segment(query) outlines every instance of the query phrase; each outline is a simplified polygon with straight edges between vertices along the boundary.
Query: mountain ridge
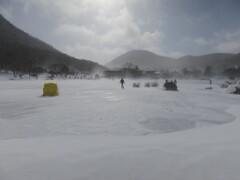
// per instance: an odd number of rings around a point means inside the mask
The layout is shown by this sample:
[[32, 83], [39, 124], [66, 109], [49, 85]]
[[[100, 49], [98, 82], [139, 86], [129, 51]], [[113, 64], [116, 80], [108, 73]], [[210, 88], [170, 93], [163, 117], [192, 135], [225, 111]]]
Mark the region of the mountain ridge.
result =
[[0, 14], [0, 52], [1, 50], [0, 57], [0, 69], [10, 70], [25, 71], [24, 66], [39, 66], [43, 68], [49, 68], [53, 64], [62, 64], [66, 66], [70, 69], [75, 72], [92, 72], [97, 69], [102, 71], [107, 68], [95, 62], [87, 60], [74, 58], [56, 49], [52, 46], [37, 38], [32, 36], [20, 29], [16, 27], [7, 20]]
[[106, 65], [107, 67], [112, 68], [118, 68], [122, 67], [127, 63], [132, 63], [132, 64], [144, 69], [168, 69], [175, 70], [175, 69], [179, 70], [185, 68], [190, 68], [203, 69], [207, 67], [208, 66], [213, 66], [213, 69], [217, 70], [217, 69], [221, 70], [226, 67], [240, 66], [240, 60], [238, 56], [240, 56], [240, 54], [222, 53], [215, 53], [203, 55], [198, 56], [188, 55], [178, 58], [172, 58], [164, 56], [160, 56], [150, 51], [144, 50], [131, 50], [119, 56], [108, 63]]
[[[162, 65], [164, 66], [167, 61], [170, 61], [174, 59], [168, 57], [162, 56], [160, 56], [150, 51], [144, 50], [131, 50], [121, 55], [105, 65], [108, 67], [119, 67], [123, 66], [127, 63], [131, 63], [135, 65], [139, 66], [139, 68], [152, 68], [157, 66]], [[149, 60], [151, 60], [152, 65], [149, 65]]]

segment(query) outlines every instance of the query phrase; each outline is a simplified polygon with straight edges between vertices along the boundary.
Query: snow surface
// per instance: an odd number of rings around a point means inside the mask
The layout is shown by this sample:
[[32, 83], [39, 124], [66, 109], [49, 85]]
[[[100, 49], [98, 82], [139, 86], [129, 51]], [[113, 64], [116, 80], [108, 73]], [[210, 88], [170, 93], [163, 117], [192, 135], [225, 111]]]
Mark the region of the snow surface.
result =
[[167, 91], [162, 90], [163, 80], [159, 82], [160, 86], [156, 88], [149, 88], [143, 87], [146, 80], [141, 80], [141, 88], [132, 88], [133, 80], [126, 80], [126, 88], [121, 90], [119, 80], [57, 80], [61, 96], [53, 97], [41, 97], [44, 80], [11, 80], [0, 79], [0, 180], [96, 180], [121, 179], [132, 180], [203, 180], [240, 180], [240, 102], [240, 96], [228, 94], [214, 82], [212, 90], [206, 90], [209, 81], [201, 81], [183, 80], [178, 82], [179, 92]]

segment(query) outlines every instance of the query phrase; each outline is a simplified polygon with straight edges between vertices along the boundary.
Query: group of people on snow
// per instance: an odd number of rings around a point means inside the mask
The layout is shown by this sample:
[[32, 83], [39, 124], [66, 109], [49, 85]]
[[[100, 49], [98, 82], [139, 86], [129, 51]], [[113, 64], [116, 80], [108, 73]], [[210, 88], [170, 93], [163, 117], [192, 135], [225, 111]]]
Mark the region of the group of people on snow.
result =
[[[163, 86], [166, 90], [173, 90], [177, 91], [177, 80], [175, 79], [170, 81], [166, 80]], [[125, 82], [123, 78], [121, 78], [120, 82], [122, 90], [123, 88], [124, 90], [124, 86]]]
[[165, 82], [163, 86], [165, 90], [170, 90], [177, 91], [178, 90], [177, 87], [177, 80], [175, 79], [170, 81], [166, 80], [165, 81]]

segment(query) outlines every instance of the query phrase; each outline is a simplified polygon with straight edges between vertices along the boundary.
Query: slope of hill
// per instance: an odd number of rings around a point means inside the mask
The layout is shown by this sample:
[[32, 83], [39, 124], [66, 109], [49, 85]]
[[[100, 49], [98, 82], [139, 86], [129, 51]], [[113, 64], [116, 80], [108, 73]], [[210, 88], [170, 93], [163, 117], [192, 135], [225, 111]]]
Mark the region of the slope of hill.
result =
[[154, 69], [157, 67], [168, 67], [172, 63], [173, 59], [171, 58], [157, 55], [149, 51], [143, 50], [132, 50], [118, 57], [106, 65], [107, 67], [112, 68], [117, 68], [122, 67], [126, 65], [126, 63], [130, 63], [134, 65], [136, 65], [140, 68], [147, 69], [147, 68]]
[[126, 53], [118, 57], [107, 64], [106, 65], [107, 67], [112, 68], [116, 68], [123, 67], [127, 63], [131, 63], [138, 66], [143, 69], [162, 69], [177, 70], [181, 70], [184, 68], [190, 68], [190, 69], [194, 68], [198, 69], [203, 70], [208, 66], [212, 66], [213, 70], [217, 71], [221, 71], [225, 69], [227, 67], [231, 67], [240, 66], [240, 54], [220, 53], [211, 54], [199, 56], [192, 56], [190, 55], [186, 56], [176, 59], [157, 55], [149, 51], [141, 50], [134, 50]]
[[211, 54], [199, 56], [185, 56], [177, 59], [176, 62], [176, 67], [181, 68], [187, 67], [190, 68], [194, 68], [203, 69], [207, 66], [211, 66], [216, 70], [223, 70], [226, 64], [230, 65], [228, 66], [233, 66], [233, 63], [229, 62], [228, 59], [234, 57], [235, 55], [236, 54], [222, 53], [214, 53], [216, 54]]
[[96, 69], [103, 70], [106, 68], [94, 62], [84, 60], [80, 60], [69, 56], [57, 50], [51, 46], [38, 39], [33, 37], [21, 30], [16, 27], [9, 22], [1, 15], [0, 16], [0, 69], [12, 70], [13, 69], [23, 70], [22, 66], [23, 67], [34, 66], [42, 67], [46, 68], [53, 64], [62, 64], [68, 66], [68, 68], [76, 72], [83, 71], [87, 72], [91, 72]]
[[240, 67], [240, 53], [238, 53], [238, 54], [234, 56], [229, 58], [225, 61], [223, 61], [220, 63], [224, 66], [229, 67], [235, 67], [233, 66], [237, 67], [236, 66]]

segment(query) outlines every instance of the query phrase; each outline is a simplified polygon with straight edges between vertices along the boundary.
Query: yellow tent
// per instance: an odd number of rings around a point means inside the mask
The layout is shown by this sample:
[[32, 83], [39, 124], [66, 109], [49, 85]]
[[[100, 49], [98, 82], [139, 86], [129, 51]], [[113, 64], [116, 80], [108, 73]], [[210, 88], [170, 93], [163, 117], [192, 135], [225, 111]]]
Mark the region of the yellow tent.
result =
[[58, 86], [56, 82], [46, 82], [44, 85], [43, 92], [43, 96], [58, 96], [59, 94], [58, 90]]

